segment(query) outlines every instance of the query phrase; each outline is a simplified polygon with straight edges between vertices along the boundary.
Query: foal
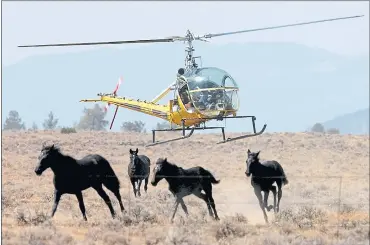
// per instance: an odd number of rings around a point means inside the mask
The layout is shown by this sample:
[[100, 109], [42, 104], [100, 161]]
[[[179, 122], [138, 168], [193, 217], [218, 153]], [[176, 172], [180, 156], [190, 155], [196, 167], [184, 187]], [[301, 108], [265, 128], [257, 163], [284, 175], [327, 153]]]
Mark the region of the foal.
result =
[[[176, 165], [168, 162], [167, 159], [159, 158], [153, 171], [153, 175], [151, 183], [155, 187], [161, 179], [165, 178], [169, 185], [169, 189], [176, 199], [175, 204], [174, 211], [172, 216], [171, 221], [172, 222], [175, 216], [179, 202], [183, 209], [187, 216], [188, 216], [187, 208], [183, 200], [183, 197], [193, 194], [206, 202], [210, 217], [213, 217], [212, 208], [213, 210], [215, 219], [219, 220], [215, 205], [214, 200], [212, 196], [212, 184], [218, 184], [221, 180], [216, 180], [214, 176], [207, 170], [199, 166], [187, 169], [183, 169], [183, 168]], [[200, 191], [204, 190], [205, 194]]]
[[36, 175], [40, 176], [44, 171], [50, 167], [54, 174], [54, 204], [52, 208], [52, 212], [51, 217], [53, 217], [57, 209], [60, 199], [63, 194], [72, 194], [76, 195], [84, 220], [87, 221], [82, 191], [91, 187], [94, 188], [99, 195], [106, 203], [114, 219], [115, 213], [109, 197], [101, 186], [103, 185], [114, 193], [119, 202], [122, 213], [124, 211], [124, 207], [122, 203], [120, 192], [120, 183], [114, 171], [107, 160], [103, 157], [99, 155], [88, 155], [81, 159], [77, 160], [72, 157], [61, 154], [60, 149], [53, 145], [49, 146], [43, 145], [39, 158], [39, 162], [35, 170]]
[[[248, 178], [252, 174], [251, 183], [252, 187], [253, 186], [256, 197], [257, 196], [259, 203], [264, 215], [265, 222], [268, 223], [268, 220], [266, 212], [264, 208], [270, 211], [272, 207], [267, 204], [270, 189], [274, 196], [274, 204], [273, 208], [275, 213], [279, 212], [279, 208], [280, 202], [282, 195], [282, 185], [288, 184], [288, 180], [282, 167], [277, 161], [271, 160], [260, 162], [259, 159], [259, 155], [260, 151], [256, 152], [251, 152], [248, 148], [248, 157], [246, 161], [246, 171], [245, 173]], [[276, 206], [276, 196], [277, 192], [275, 186], [272, 185], [276, 182], [278, 189], [278, 201]], [[265, 192], [264, 193], [264, 201], [262, 201], [262, 196], [261, 191]]]

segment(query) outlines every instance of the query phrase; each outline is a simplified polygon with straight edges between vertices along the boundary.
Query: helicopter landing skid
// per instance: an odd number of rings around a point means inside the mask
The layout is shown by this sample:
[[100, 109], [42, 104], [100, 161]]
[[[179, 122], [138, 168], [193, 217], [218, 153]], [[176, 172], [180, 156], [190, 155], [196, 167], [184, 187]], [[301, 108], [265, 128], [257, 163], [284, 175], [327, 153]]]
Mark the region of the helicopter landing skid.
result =
[[[194, 133], [195, 127], [191, 128], [187, 128], [181, 129], [183, 128], [175, 129], [166, 129], [156, 130], [152, 130], [153, 132], [153, 143], [146, 145], [146, 147], [153, 146], [155, 145], [167, 143], [183, 139], [188, 138]], [[155, 132], [158, 131], [180, 131], [178, 130], [183, 130], [183, 136], [181, 137], [176, 138], [168, 140], [157, 142], [155, 140]], [[185, 130], [190, 130], [188, 129], [192, 130], [187, 134], [185, 136]]]
[[[207, 118], [199, 118], [202, 119], [215, 119], [219, 121], [221, 121], [225, 119], [240, 118], [250, 118], [252, 119], [253, 131], [255, 131], [251, 134], [244, 135], [232, 138], [227, 138], [226, 140], [225, 133], [225, 127], [208, 127], [204, 126], [202, 127], [198, 126], [190, 127], [185, 127], [185, 121], [188, 119], [182, 119], [183, 123], [181, 128], [177, 128], [173, 129], [174, 128], [166, 129], [156, 129], [152, 130], [153, 139], [153, 143], [146, 145], [146, 147], [167, 143], [184, 139], [191, 137], [195, 130], [219, 129], [221, 129], [223, 138], [223, 141], [218, 142], [217, 144], [225, 143], [249, 137], [252, 137], [260, 135], [264, 132], [267, 126], [265, 123], [263, 127], [259, 132], [256, 132], [256, 128], [255, 123], [256, 117], [254, 116], [234, 116], [233, 117], [229, 117]], [[163, 141], [155, 141], [156, 132], [172, 132], [175, 131], [182, 131], [183, 136], [176, 138], [172, 139]], [[191, 130], [188, 134], [184, 134], [187, 130]]]
[[267, 124], [264, 124], [263, 128], [258, 132], [256, 131], [256, 127], [255, 123], [256, 117], [254, 116], [235, 116], [231, 117], [222, 117], [216, 120], [230, 119], [235, 118], [250, 118], [252, 119], [253, 133], [239, 136], [233, 138], [229, 138], [225, 139], [224, 129], [223, 131], [223, 141], [218, 142], [217, 144], [220, 144], [229, 142], [246, 138], [251, 137], [257, 136], [262, 134], [265, 130], [267, 126]]

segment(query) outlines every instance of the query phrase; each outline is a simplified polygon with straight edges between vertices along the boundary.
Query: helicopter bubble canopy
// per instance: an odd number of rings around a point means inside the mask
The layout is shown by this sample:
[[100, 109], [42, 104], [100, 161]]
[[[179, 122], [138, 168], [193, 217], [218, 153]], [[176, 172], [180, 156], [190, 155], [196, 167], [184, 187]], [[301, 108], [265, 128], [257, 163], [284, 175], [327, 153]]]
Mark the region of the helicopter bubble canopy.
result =
[[180, 89], [180, 93], [187, 89], [190, 96], [188, 99], [183, 99], [183, 102], [190, 102], [191, 106], [207, 117], [225, 116], [236, 112], [239, 107], [239, 100], [237, 92], [239, 89], [237, 84], [233, 78], [224, 70], [214, 67], [205, 67], [186, 72], [183, 76], [187, 80], [187, 85]]

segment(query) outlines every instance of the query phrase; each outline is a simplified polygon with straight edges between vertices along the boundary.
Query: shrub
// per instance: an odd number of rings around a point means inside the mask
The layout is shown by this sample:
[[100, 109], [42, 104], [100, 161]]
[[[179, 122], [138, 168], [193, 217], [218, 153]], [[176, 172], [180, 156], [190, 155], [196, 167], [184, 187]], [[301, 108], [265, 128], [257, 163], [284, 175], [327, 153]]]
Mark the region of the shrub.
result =
[[311, 129], [312, 132], [324, 133], [325, 132], [325, 128], [324, 127], [321, 123], [316, 123]]
[[61, 133], [64, 134], [77, 133], [75, 128], [71, 127], [64, 127], [61, 129]]
[[327, 133], [332, 134], [340, 134], [340, 133], [339, 129], [335, 128], [329, 128], [327, 131]]

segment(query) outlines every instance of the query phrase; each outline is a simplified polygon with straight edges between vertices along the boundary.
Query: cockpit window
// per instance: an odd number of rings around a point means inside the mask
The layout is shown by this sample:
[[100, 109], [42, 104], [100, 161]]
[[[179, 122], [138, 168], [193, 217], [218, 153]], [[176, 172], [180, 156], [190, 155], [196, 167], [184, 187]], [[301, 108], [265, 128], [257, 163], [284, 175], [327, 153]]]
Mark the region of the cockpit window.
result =
[[218, 68], [210, 67], [202, 68], [183, 74], [187, 81], [187, 87], [186, 85], [179, 90], [180, 97], [185, 106], [190, 105], [192, 106], [202, 113], [209, 116], [215, 116], [228, 111], [232, 112], [238, 109], [239, 105], [238, 94], [237, 96], [238, 86], [234, 80], [227, 72]]
[[220, 88], [225, 87], [234, 88], [238, 88], [238, 87], [234, 79], [225, 71], [218, 68], [210, 67], [206, 68], [197, 69], [194, 73], [188, 74], [187, 78], [189, 90], [205, 89], [210, 88]]

